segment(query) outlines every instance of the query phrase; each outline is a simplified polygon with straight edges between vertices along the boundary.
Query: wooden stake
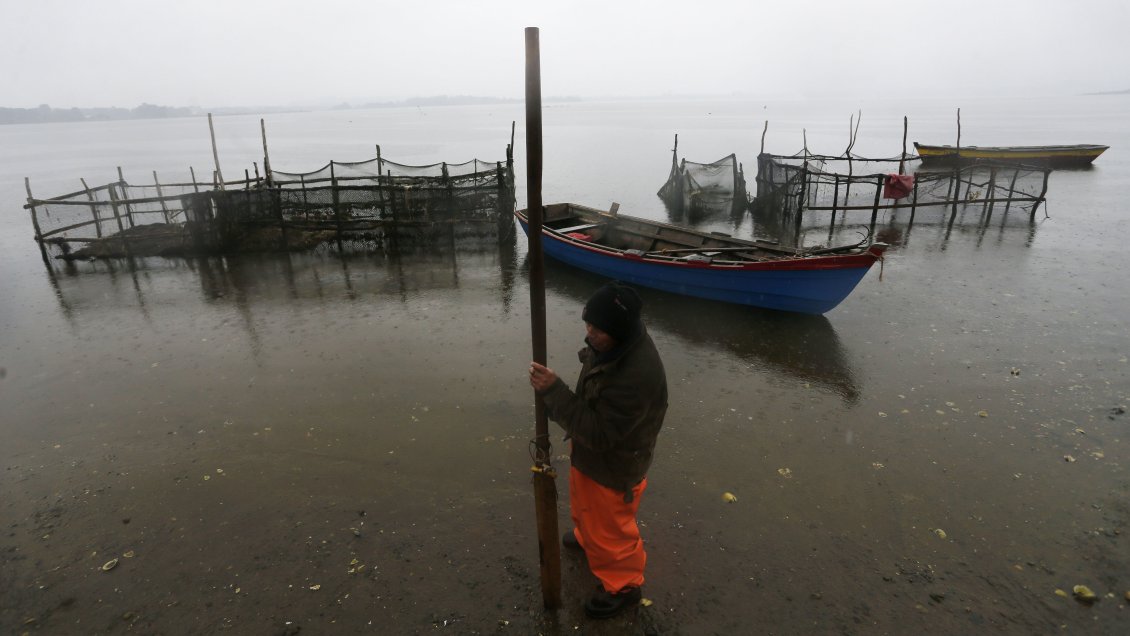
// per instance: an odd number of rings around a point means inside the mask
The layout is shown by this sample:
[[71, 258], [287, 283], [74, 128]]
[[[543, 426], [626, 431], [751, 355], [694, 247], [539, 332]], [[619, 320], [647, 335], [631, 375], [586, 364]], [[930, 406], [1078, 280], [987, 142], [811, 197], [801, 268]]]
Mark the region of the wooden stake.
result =
[[883, 187], [884, 179], [882, 175], [876, 176], [876, 189], [873, 203], [870, 229], [873, 234], [877, 216], [879, 203], [881, 196]]
[[768, 125], [768, 119], [764, 123], [763, 131], [761, 137], [761, 142], [759, 156], [765, 152], [764, 148], [765, 146], [765, 139], [767, 131]]
[[956, 117], [957, 125], [957, 138], [955, 147], [957, 155], [954, 159], [960, 161], [960, 150], [961, 128], [960, 112], [960, 108], [958, 108]]
[[335, 163], [332, 159], [329, 164], [330, 168], [331, 184], [331, 193], [332, 205], [337, 233], [337, 239], [339, 246], [339, 251], [342, 238], [342, 215], [340, 207], [340, 197], [335, 172]]
[[154, 169], [153, 173], [153, 177], [157, 194], [160, 199], [160, 203], [163, 213], [164, 219], [166, 224], [170, 224], [170, 218], [168, 209], [162, 193], [161, 186], [159, 182], [157, 173]]
[[36, 241], [39, 242], [42, 248], [42, 233], [38, 221], [36, 207], [34, 203], [34, 199], [30, 187], [30, 179], [25, 176], [25, 187], [27, 194], [27, 199], [35, 234]]
[[215, 174], [218, 182], [218, 186], [221, 191], [225, 189], [218, 154], [217, 144], [215, 138], [212, 114], [208, 113], [207, 117], [208, 121], [215, 166]]
[[36, 207], [34, 203], [34, 198], [30, 186], [30, 179], [25, 176], [25, 187], [27, 195], [27, 201], [35, 235], [35, 239], [41, 253], [42, 260], [48, 268], [49, 273], [51, 271], [50, 262], [47, 250], [42, 239], [42, 232], [38, 220]]
[[1010, 183], [1009, 191], [1007, 197], [1006, 206], [1004, 212], [1005, 216], [1008, 213], [1014, 196], [1015, 186], [1020, 170], [1019, 168], [1016, 168]]
[[125, 252], [127, 256], [132, 257], [132, 253], [130, 249], [129, 242], [118, 208], [118, 197], [112, 185], [108, 190], [111, 206], [119, 232], [118, 236], [122, 243]]
[[269, 188], [273, 186], [273, 180], [269, 158], [266, 133], [265, 128], [265, 120], [261, 118], [261, 132], [264, 157], [264, 169], [267, 186]]
[[904, 116], [904, 132], [902, 144], [902, 151], [900, 155], [899, 170], [899, 175], [904, 175], [905, 171], [904, 166], [906, 154], [906, 146], [908, 127], [908, 120], [906, 116]]
[[995, 196], [997, 169], [998, 168], [994, 167], [990, 169], [990, 178], [988, 186], [988, 195], [985, 203], [983, 206], [983, 211], [986, 215], [985, 223], [987, 224], [991, 218]]
[[119, 186], [121, 193], [121, 197], [124, 201], [126, 213], [125, 215], [131, 228], [135, 226], [132, 216], [132, 209], [129, 200], [128, 187], [123, 175], [122, 169], [118, 165], [117, 170], [119, 178]]
[[80, 178], [89, 201], [91, 202], [90, 207], [93, 219], [94, 219], [97, 238], [102, 238], [102, 233], [96, 200], [94, 195], [87, 184], [84, 178]]
[[1037, 209], [1039, 208], [1040, 203], [1044, 201], [1048, 188], [1048, 183], [1051, 170], [1046, 168], [1044, 171], [1042, 189], [1032, 209], [1030, 216], [1030, 222], [1034, 221]]
[[834, 178], [834, 190], [830, 223], [829, 232], [829, 240], [833, 234], [836, 217], [837, 208], [839, 200], [839, 184], [840, 178], [837, 173]]
[[[531, 325], [534, 362], [545, 365], [547, 360], [546, 343], [546, 318], [542, 240], [542, 131], [539, 28], [529, 26], [525, 31], [525, 85], [527, 165], [527, 204], [530, 275]], [[543, 399], [535, 393], [535, 429], [534, 488], [537, 523], [542, 594], [544, 606], [548, 609], [556, 609], [561, 605], [560, 551], [557, 517], [557, 492], [551, 460], [547, 415]]]
[[377, 180], [378, 190], [377, 188], [378, 204], [382, 216], [385, 212], [384, 195], [384, 188], [382, 187], [383, 164], [381, 154], [381, 148], [379, 144], [376, 146], [377, 168], [378, 166]]
[[917, 203], [917, 198], [919, 183], [919, 179], [915, 176], [912, 195], [911, 212], [910, 218], [908, 224], [908, 229], [913, 223], [918, 202]]

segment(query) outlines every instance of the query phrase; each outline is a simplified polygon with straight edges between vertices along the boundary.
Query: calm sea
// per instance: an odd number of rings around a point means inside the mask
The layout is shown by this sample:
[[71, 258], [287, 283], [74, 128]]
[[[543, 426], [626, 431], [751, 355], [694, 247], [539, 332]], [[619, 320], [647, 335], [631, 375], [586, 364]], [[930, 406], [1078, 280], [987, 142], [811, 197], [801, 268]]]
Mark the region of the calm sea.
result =
[[[1110, 144], [1091, 169], [1053, 172], [1045, 215], [946, 225], [940, 217], [880, 218], [896, 245], [844, 303], [823, 317], [802, 317], [645, 292], [645, 316], [665, 361], [672, 402], [641, 512], [650, 559], [646, 595], [656, 602], [647, 621], [683, 633], [806, 632], [1004, 631], [1124, 633], [1130, 629], [1127, 465], [1130, 442], [1130, 283], [1122, 270], [1130, 224], [1130, 96], [1078, 96], [1002, 100], [855, 102], [712, 100], [549, 103], [544, 108], [544, 201], [570, 201], [668, 221], [656, 192], [667, 178], [676, 133], [680, 158], [706, 163], [736, 152], [752, 185], [765, 120], [768, 152], [840, 154], [848, 144], [849, 116], [863, 112], [855, 154], [897, 156], [907, 115], [910, 141], [953, 144], [960, 105], [963, 145]], [[25, 210], [25, 176], [37, 198], [116, 180], [119, 165], [129, 182], [178, 181], [213, 169], [207, 122], [202, 118], [0, 127], [0, 515], [5, 529], [0, 628], [113, 631], [146, 621], [151, 632], [267, 631], [292, 620], [316, 632], [384, 628], [413, 633], [458, 620], [467, 632], [493, 630], [505, 620], [523, 633], [565, 631], [584, 619], [570, 599], [560, 625], [541, 615], [527, 451], [534, 412], [525, 374], [530, 348], [524, 239], [496, 249], [398, 255], [315, 253], [181, 260], [44, 266]], [[514, 121], [519, 204], [525, 203], [523, 107], [516, 105], [273, 114], [265, 117], [272, 166], [293, 173], [376, 156], [408, 164], [504, 159]], [[550, 365], [571, 380], [583, 334], [579, 308], [600, 279], [550, 263], [547, 269]], [[263, 162], [258, 116], [215, 118], [221, 169], [228, 179]], [[591, 585], [582, 564], [565, 564], [565, 593], [579, 599]], [[700, 220], [707, 229], [751, 235], [752, 220], [727, 216]], [[1090, 606], [1067, 598], [1082, 584], [1103, 598]], [[839, 229], [849, 238], [869, 220], [863, 214]], [[110, 573], [98, 566], [130, 550]], [[563, 528], [568, 488], [559, 479]]]

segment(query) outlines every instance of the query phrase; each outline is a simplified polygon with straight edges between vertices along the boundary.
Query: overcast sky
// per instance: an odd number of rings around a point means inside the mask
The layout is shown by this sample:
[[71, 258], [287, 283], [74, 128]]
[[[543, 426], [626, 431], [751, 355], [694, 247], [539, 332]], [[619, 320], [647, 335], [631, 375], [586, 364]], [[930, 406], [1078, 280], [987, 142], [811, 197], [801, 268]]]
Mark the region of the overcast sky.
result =
[[433, 0], [392, 2], [327, 0], [0, 0], [0, 107], [135, 106], [143, 102], [169, 106], [295, 106], [394, 101], [417, 96], [466, 95], [521, 98], [524, 88], [524, 27], [540, 27], [543, 96], [610, 97], [743, 94], [758, 97], [948, 97], [1014, 95], [1058, 95], [1130, 89], [1130, 3], [1126, 0], [964, 0], [895, 2], [863, 0], [692, 1], [553, 1]]

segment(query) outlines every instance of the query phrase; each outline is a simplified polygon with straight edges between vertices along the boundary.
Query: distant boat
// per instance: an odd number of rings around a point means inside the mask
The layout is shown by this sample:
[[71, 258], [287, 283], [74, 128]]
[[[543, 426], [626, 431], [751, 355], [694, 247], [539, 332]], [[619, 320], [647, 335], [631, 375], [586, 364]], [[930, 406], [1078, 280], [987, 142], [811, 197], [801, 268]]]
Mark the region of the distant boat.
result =
[[[831, 310], [847, 297], [876, 261], [880, 260], [888, 245], [881, 243], [797, 251], [770, 243], [738, 239], [725, 234], [705, 232], [568, 203], [546, 205], [542, 233], [544, 253], [550, 257], [591, 272], [633, 284], [711, 300], [817, 315]], [[525, 209], [515, 213], [525, 233], [530, 232]]]
[[962, 146], [958, 148], [946, 145], [927, 145], [914, 142], [915, 149], [924, 164], [961, 163], [970, 163], [980, 160], [989, 160], [1001, 162], [1029, 164], [1050, 167], [1076, 167], [1089, 165], [1110, 146], [1102, 145], [1087, 145], [1016, 146], [994, 147]]

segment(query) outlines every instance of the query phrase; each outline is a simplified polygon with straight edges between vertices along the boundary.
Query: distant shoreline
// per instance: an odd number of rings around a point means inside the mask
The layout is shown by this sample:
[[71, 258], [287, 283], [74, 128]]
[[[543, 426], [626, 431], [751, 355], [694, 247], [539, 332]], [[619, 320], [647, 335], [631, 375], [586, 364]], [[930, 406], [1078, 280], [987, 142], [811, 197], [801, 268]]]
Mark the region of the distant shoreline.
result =
[[[134, 108], [108, 107], [72, 108], [54, 108], [46, 104], [33, 108], [0, 108], [0, 124], [61, 123], [70, 122], [108, 121], [194, 117], [211, 113], [215, 115], [231, 115], [392, 108], [413, 107], [431, 107], [522, 103], [523, 99], [464, 96], [434, 96], [412, 98], [400, 101], [376, 102], [354, 105], [346, 103], [330, 106], [285, 107], [275, 106], [245, 107], [217, 107], [209, 109], [198, 107], [173, 107], [142, 104]], [[545, 102], [578, 102], [583, 100], [577, 97], [546, 98]]]

